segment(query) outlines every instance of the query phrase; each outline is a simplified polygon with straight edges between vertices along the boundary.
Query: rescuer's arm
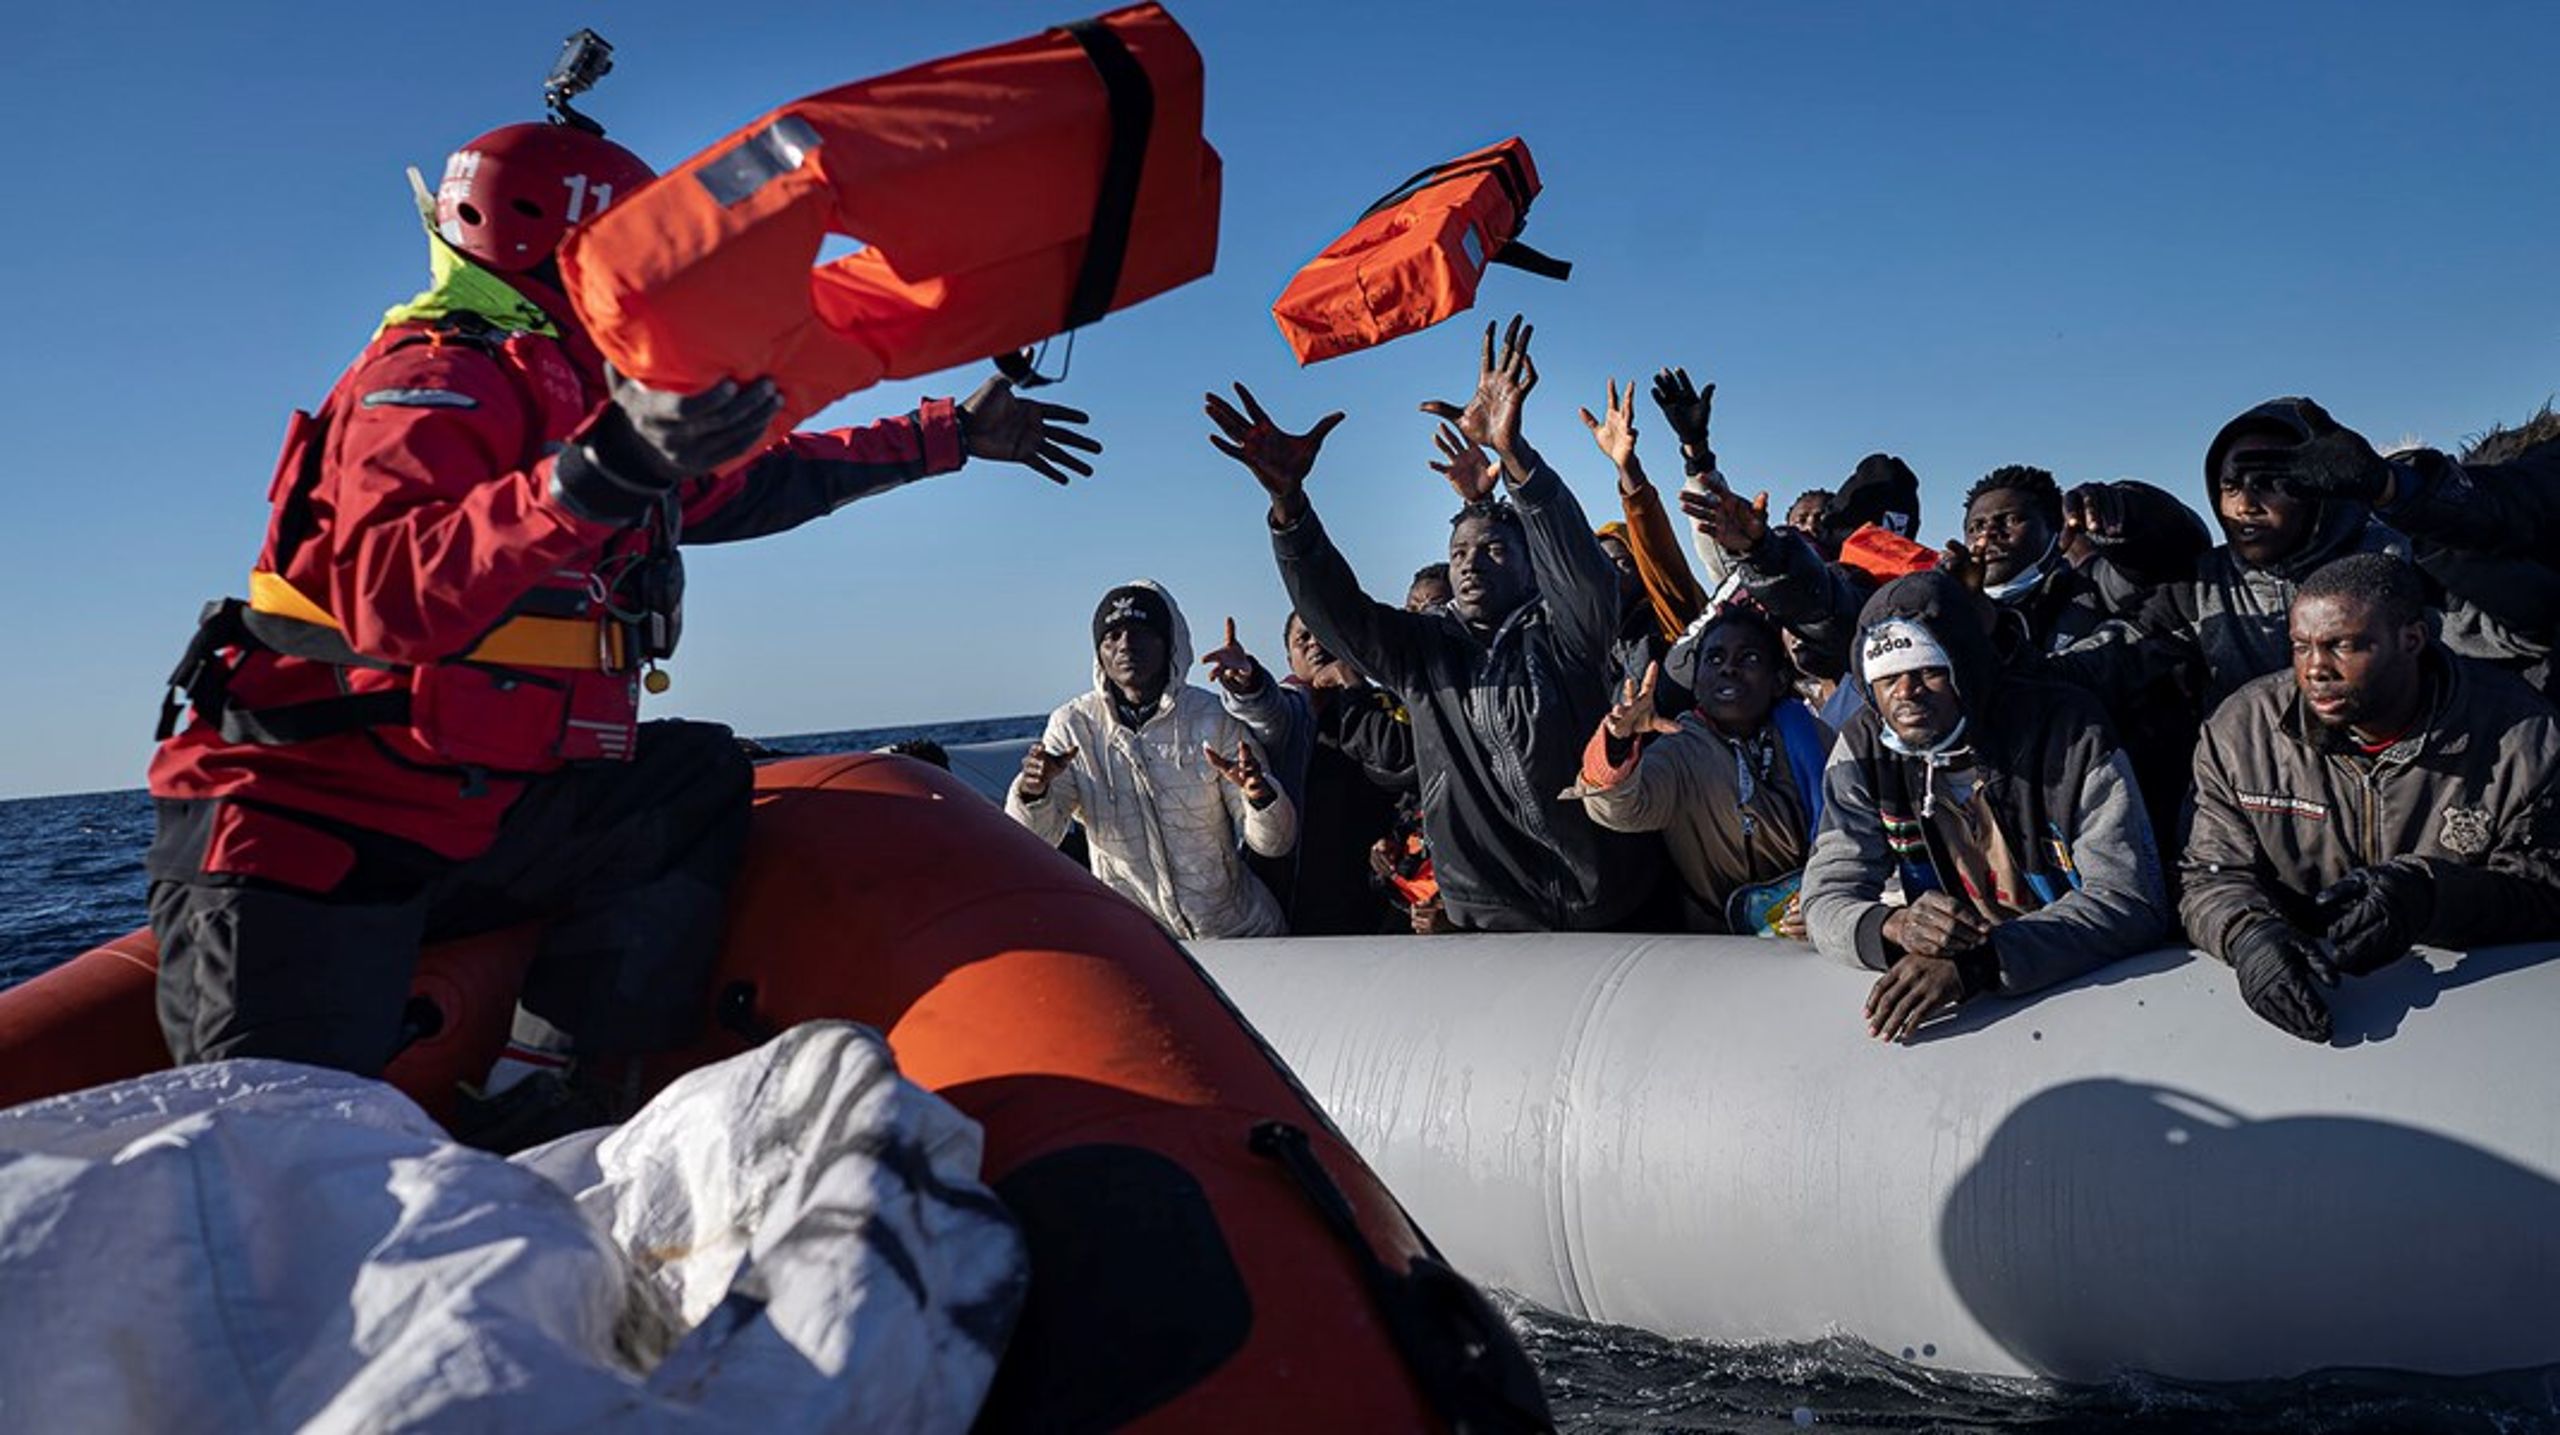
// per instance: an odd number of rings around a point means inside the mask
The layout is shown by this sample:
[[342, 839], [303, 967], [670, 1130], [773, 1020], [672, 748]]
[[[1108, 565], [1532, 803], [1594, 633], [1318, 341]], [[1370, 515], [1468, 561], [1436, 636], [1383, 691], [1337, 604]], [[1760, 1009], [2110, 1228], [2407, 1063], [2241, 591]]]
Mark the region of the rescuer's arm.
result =
[[1077, 453], [1099, 453], [1102, 445], [1072, 426], [1090, 422], [1082, 411], [1018, 397], [1009, 380], [995, 377], [962, 402], [927, 400], [916, 412], [863, 427], [789, 435], [736, 472], [697, 481], [686, 494], [684, 542], [718, 543], [762, 536], [795, 527], [859, 499], [957, 468], [969, 458], [1020, 464], [1062, 485], [1070, 472], [1090, 476], [1092, 469]]
[[539, 431], [516, 383], [488, 353], [466, 345], [430, 344], [394, 349], [353, 379], [359, 401], [347, 407], [335, 431], [319, 495], [329, 510], [335, 560], [327, 575], [326, 603], [358, 651], [399, 662], [428, 662], [466, 650], [504, 616], [513, 603], [559, 568], [583, 562], [675, 482], [679, 461], [714, 466], [735, 457], [773, 410], [770, 388], [727, 385], [695, 397], [638, 391], [630, 402], [660, 401], [635, 417], [621, 396], [599, 408], [558, 452], [518, 466]]

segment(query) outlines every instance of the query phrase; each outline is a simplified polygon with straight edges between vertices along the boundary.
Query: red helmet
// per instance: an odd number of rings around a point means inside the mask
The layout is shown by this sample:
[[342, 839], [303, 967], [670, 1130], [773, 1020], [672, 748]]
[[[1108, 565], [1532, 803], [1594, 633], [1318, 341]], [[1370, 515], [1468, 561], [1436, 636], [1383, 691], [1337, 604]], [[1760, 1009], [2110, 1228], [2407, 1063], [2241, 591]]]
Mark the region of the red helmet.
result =
[[656, 177], [648, 165], [621, 145], [565, 124], [519, 123], [492, 130], [451, 154], [435, 198], [438, 231], [454, 248], [501, 272], [524, 272], [550, 257], [567, 232]]

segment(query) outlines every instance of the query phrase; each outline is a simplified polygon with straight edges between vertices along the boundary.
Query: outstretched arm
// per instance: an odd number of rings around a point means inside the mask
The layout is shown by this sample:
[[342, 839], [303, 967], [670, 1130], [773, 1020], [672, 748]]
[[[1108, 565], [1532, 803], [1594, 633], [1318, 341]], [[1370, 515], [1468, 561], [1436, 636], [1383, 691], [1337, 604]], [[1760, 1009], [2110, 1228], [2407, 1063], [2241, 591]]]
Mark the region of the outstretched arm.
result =
[[1414, 675], [1413, 655], [1426, 619], [1371, 600], [1325, 532], [1305, 495], [1304, 486], [1326, 436], [1344, 419], [1340, 412], [1328, 414], [1302, 435], [1281, 430], [1241, 383], [1234, 386], [1238, 406], [1213, 392], [1204, 396], [1204, 410], [1219, 432], [1209, 435], [1210, 444], [1251, 472], [1270, 498], [1269, 521], [1277, 563], [1300, 618], [1320, 641], [1374, 679], [1402, 689]]
[[1533, 570], [1568, 652], [1604, 657], [1620, 626], [1616, 570], [1602, 551], [1578, 502], [1521, 432], [1523, 407], [1539, 376], [1528, 348], [1535, 329], [1514, 314], [1496, 348], [1494, 323], [1485, 330], [1477, 387], [1465, 408], [1443, 401], [1425, 402], [1423, 411], [1450, 422], [1465, 440], [1493, 451], [1526, 527]]

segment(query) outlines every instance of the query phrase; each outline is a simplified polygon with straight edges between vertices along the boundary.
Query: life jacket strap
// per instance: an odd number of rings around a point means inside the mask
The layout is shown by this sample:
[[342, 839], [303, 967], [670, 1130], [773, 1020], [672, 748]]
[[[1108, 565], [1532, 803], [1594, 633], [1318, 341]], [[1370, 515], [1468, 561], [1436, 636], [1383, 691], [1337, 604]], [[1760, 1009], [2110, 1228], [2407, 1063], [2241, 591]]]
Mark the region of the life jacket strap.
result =
[[[519, 614], [503, 621], [462, 656], [470, 661], [506, 667], [612, 672], [625, 670], [625, 645], [621, 625], [582, 619]], [[251, 623], [263, 645], [288, 654], [342, 665], [384, 668], [393, 666], [348, 648], [335, 617], [276, 573], [261, 570], [250, 573], [248, 609], [265, 621]], [[327, 652], [309, 636], [295, 633], [286, 624], [325, 630], [336, 642]], [[287, 637], [287, 642], [274, 641], [270, 634]]]

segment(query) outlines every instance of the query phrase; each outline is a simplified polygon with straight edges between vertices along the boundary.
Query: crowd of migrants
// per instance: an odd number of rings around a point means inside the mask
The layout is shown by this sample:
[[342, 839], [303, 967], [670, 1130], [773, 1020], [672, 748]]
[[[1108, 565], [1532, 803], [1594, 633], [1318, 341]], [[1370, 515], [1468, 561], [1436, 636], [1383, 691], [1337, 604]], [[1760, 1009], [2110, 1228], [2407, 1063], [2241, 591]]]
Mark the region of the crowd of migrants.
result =
[[1215, 445], [1263, 486], [1273, 553], [1291, 602], [1278, 678], [1240, 642], [1231, 619], [1198, 687], [1191, 631], [1169, 592], [1144, 580], [1109, 590], [1093, 614], [1094, 688], [1055, 711], [1007, 796], [1008, 812], [1053, 842], [1081, 825], [1094, 872], [1182, 937], [1476, 931], [1729, 931], [1797, 941], [1879, 973], [1864, 1002], [1870, 1032], [1892, 1040], [1977, 994], [2024, 994], [2182, 938], [2230, 964], [2251, 1010], [2306, 1041], [2331, 1038], [2326, 990], [2407, 957], [2417, 942], [2459, 947], [2560, 936], [2560, 739], [2551, 702], [2560, 587], [2546, 544], [2560, 510], [2560, 420], [2494, 433], [2461, 459], [2423, 448], [2386, 457], [2307, 398], [2274, 399], [2239, 414], [2205, 446], [2204, 494], [2223, 541], [2171, 494], [2137, 481], [2061, 485], [2045, 468], [2004, 465], [1970, 487], [1960, 540], [1933, 549], [1914, 539], [1919, 480], [1898, 457], [1869, 454], [1838, 489], [1802, 494], [1777, 523], [1721, 475], [1708, 436], [1714, 388], [1666, 368], [1651, 391], [1685, 463], [1678, 503], [1707, 576], [1693, 573], [1663, 499], [1637, 458], [1634, 384], [1579, 416], [1616, 472], [1623, 517], [1598, 528], [1522, 428], [1532, 329], [1487, 327], [1476, 391], [1464, 405], [1436, 401], [1438, 470], [1458, 493], [1445, 561], [1420, 570], [1399, 603], [1371, 598], [1327, 535], [1305, 487], [1338, 413], [1292, 434], [1243, 389], [1205, 398]]

